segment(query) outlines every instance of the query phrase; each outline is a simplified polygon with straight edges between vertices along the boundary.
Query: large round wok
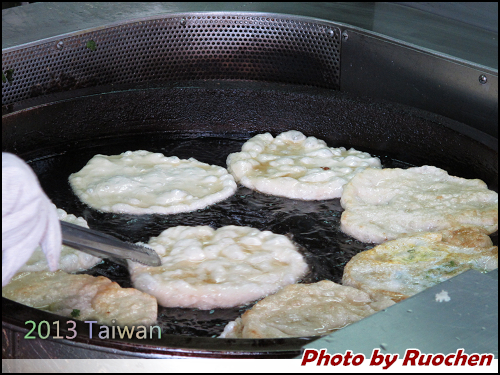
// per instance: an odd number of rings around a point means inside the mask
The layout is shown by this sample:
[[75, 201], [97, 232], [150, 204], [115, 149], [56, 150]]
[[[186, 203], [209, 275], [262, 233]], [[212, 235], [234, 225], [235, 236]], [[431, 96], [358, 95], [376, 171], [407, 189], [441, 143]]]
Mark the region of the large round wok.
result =
[[[365, 98], [354, 98], [337, 91], [293, 85], [229, 81], [192, 81], [163, 85], [102, 87], [62, 93], [18, 104], [19, 110], [2, 117], [2, 150], [15, 153], [25, 159], [35, 170], [45, 191], [57, 206], [88, 221], [90, 227], [132, 242], [143, 241], [169, 227], [177, 225], [210, 225], [215, 228], [228, 224], [247, 225], [288, 235], [298, 244], [311, 268], [304, 282], [329, 279], [339, 283], [344, 265], [355, 253], [373, 247], [348, 237], [339, 231], [341, 207], [338, 199], [315, 202], [298, 201], [264, 195], [240, 187], [234, 196], [204, 210], [175, 215], [120, 215], [98, 212], [84, 205], [73, 195], [67, 180], [69, 174], [78, 171], [95, 153], [116, 154], [129, 150], [143, 149], [224, 166], [228, 154], [239, 150], [244, 141], [258, 133], [269, 132], [274, 135], [293, 129], [324, 140], [332, 147], [353, 147], [380, 157], [384, 167], [437, 166], [456, 176], [482, 179], [494, 190], [498, 190], [498, 152], [496, 139], [456, 121], [402, 105]], [[116, 339], [100, 340], [96, 326], [91, 339], [88, 324], [78, 323], [78, 336], [71, 340], [37, 340], [37, 344], [23, 340], [27, 320], [67, 321], [67, 319], [3, 299], [2, 310], [5, 338], [17, 341], [17, 357], [30, 357], [35, 351], [39, 357], [78, 358], [100, 358], [182, 356], [252, 357], [293, 357], [298, 355], [302, 346], [315, 338], [263, 339], [216, 339], [227, 322], [234, 319], [252, 305], [208, 311], [192, 309], [159, 309], [159, 319], [164, 333], [161, 339]], [[131, 285], [126, 270], [107, 261], [86, 273], [107, 276], [126, 287]], [[61, 336], [66, 334], [62, 323]], [[43, 350], [33, 349], [38, 344]]]

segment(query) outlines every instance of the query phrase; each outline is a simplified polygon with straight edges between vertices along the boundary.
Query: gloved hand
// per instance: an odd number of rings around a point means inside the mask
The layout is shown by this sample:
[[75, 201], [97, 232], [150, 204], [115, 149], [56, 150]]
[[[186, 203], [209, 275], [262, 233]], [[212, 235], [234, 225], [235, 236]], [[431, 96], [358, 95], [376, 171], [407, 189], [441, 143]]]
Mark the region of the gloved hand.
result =
[[39, 244], [46, 257], [51, 271], [57, 270], [62, 244], [61, 230], [57, 213], [48, 197], [43, 191], [33, 170], [20, 158], [12, 154], [2, 152], [2, 286], [5, 286], [19, 269], [30, 257]]

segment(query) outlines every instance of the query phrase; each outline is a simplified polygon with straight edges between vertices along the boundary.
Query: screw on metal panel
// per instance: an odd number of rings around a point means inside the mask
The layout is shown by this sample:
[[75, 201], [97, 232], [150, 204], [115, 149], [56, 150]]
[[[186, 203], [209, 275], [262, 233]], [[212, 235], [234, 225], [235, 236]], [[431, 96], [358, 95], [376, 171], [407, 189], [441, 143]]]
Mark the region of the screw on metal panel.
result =
[[332, 37], [336, 34], [335, 33], [332, 29], [328, 29], [328, 30], [327, 32], [330, 37]]
[[342, 34], [342, 39], [345, 41], [347, 41], [349, 37], [348, 33], [346, 32], [348, 31], [343, 31]]
[[61, 41], [59, 41], [56, 46], [58, 50], [62, 50], [64, 46], [64, 43]]
[[483, 84], [487, 83], [487, 77], [483, 74], [479, 76], [479, 81], [482, 85]]
[[185, 26], [187, 22], [186, 18], [183, 18], [180, 20], [180, 24], [183, 26]]

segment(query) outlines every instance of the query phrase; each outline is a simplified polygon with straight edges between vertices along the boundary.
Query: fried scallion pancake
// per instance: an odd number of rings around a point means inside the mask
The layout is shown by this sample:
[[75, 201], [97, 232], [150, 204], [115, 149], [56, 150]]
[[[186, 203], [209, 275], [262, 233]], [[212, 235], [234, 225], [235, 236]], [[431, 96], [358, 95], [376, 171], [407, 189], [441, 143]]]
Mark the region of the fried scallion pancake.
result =
[[393, 301], [375, 301], [366, 293], [358, 289], [338, 284], [327, 280], [311, 284], [295, 284], [287, 286], [275, 294], [265, 297], [240, 317], [228, 324], [220, 337], [225, 338], [276, 338], [313, 336], [326, 335], [373, 314], [377, 311], [392, 305]]
[[307, 137], [300, 132], [295, 130], [282, 133], [275, 138], [270, 133], [260, 134], [247, 141], [243, 146], [241, 152], [230, 154], [227, 159], [228, 170], [234, 176], [236, 181], [249, 188], [267, 194], [302, 200], [317, 200], [337, 198], [341, 196], [343, 186], [358, 172], [368, 167], [380, 168], [381, 164], [379, 159], [367, 153], [341, 147], [337, 148], [328, 147], [324, 141], [313, 137]]
[[143, 325], [148, 326], [156, 322], [158, 305], [155, 298], [134, 288], [122, 288], [116, 283], [103, 276], [96, 277], [84, 274], [69, 274], [60, 270], [55, 272], [42, 271], [38, 272], [21, 272], [14, 276], [8, 285], [2, 288], [2, 296], [28, 306], [44, 310], [60, 315], [81, 320], [95, 320], [100, 324], [126, 326]]
[[498, 247], [493, 245], [491, 239], [482, 228], [474, 227], [461, 227], [453, 229], [435, 232], [420, 233], [386, 242], [366, 251], [357, 254], [345, 265], [342, 284], [355, 287], [368, 293], [373, 297], [384, 296], [389, 297], [396, 302], [400, 301], [463, 272], [470, 269], [486, 272], [498, 268]]

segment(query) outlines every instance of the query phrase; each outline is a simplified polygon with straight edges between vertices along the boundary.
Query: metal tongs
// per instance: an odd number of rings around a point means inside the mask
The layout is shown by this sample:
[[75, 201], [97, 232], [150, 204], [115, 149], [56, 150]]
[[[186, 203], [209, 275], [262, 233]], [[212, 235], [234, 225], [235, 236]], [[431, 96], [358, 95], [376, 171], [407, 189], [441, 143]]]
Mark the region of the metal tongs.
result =
[[127, 265], [124, 259], [128, 259], [149, 266], [161, 266], [161, 261], [157, 253], [153, 250], [147, 247], [122, 241], [112, 236], [90, 229], [63, 221], [60, 221], [62, 233], [63, 244], [95, 256], [102, 258], [107, 258], [114, 262], [124, 265]]

